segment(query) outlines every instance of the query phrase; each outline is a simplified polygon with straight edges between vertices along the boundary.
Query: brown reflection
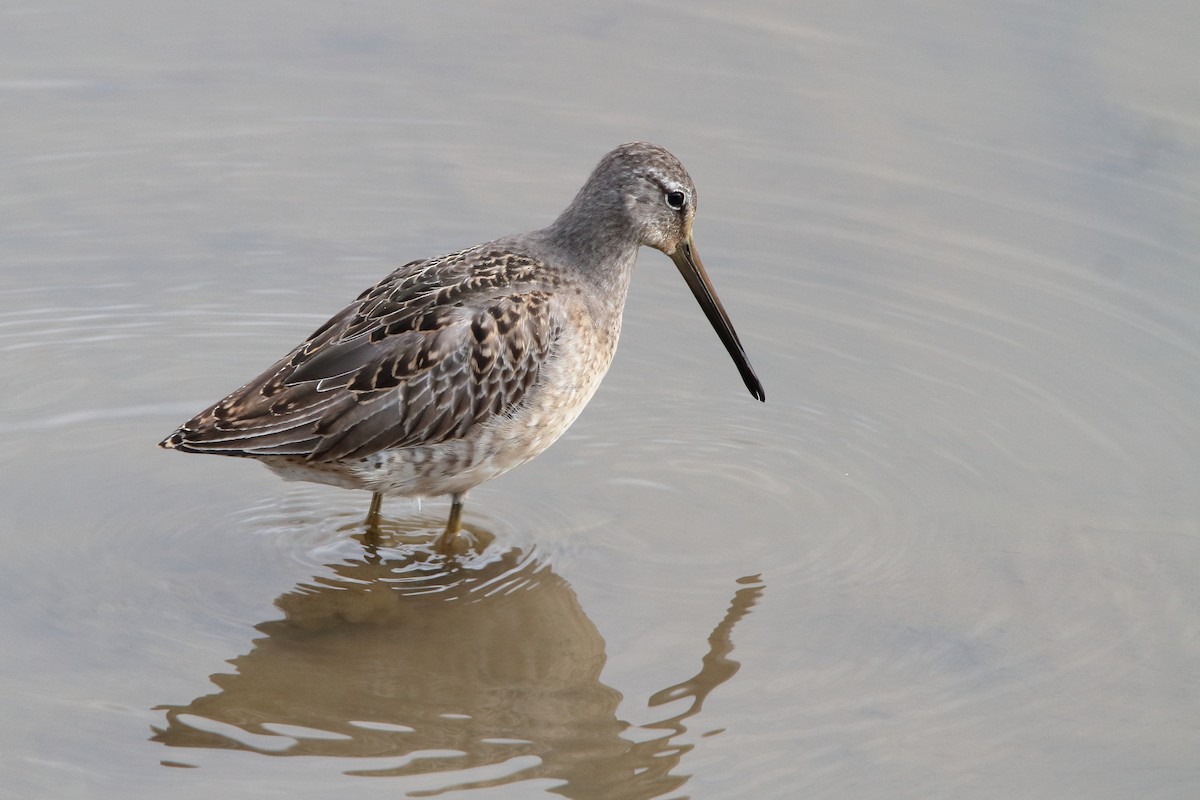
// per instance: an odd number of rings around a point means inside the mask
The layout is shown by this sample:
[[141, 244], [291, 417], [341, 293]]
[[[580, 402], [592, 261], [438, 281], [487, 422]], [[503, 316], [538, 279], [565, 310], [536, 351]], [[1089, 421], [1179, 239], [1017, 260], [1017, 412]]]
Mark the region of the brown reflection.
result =
[[652, 798], [681, 786], [688, 777], [671, 774], [692, 744], [676, 741], [685, 730], [683, 721], [699, 712], [707, 695], [737, 672], [738, 663], [730, 659], [732, 628], [753, 606], [764, 588], [757, 576], [741, 580], [728, 612], [709, 636], [709, 649], [696, 676], [654, 694], [650, 706], [690, 697], [686, 710], [645, 727], [665, 734], [625, 738], [629, 725], [615, 717], [621, 694], [599, 680], [605, 660], [604, 642], [567, 583], [544, 564], [516, 550], [450, 566], [416, 557], [388, 558], [369, 548], [363, 559], [330, 565], [332, 572], [281, 596], [276, 602], [285, 618], [256, 626], [264, 634], [249, 653], [232, 660], [236, 673], [210, 676], [220, 690], [183, 706], [166, 706], [166, 727], [154, 729], [152, 739], [171, 746], [234, 749], [279, 756], [309, 755], [373, 759], [373, 764], [347, 774], [383, 776], [452, 773], [430, 793], [543, 778], [562, 782], [550, 790], [572, 798]]

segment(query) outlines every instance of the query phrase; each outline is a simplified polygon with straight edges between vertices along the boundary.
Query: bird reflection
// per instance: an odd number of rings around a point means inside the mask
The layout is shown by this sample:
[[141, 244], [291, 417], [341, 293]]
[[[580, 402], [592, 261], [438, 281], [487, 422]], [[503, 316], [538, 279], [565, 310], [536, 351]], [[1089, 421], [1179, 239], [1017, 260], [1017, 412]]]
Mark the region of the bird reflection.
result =
[[181, 706], [165, 706], [166, 727], [154, 728], [153, 740], [175, 747], [234, 749], [278, 756], [302, 755], [365, 759], [346, 774], [381, 776], [427, 776], [432, 793], [535, 779], [554, 780], [553, 791], [572, 798], [652, 798], [680, 787], [688, 777], [672, 774], [691, 745], [681, 741], [685, 720], [699, 713], [708, 694], [735, 674], [740, 664], [730, 658], [732, 628], [754, 605], [765, 587], [757, 576], [742, 579], [727, 613], [709, 636], [709, 649], [694, 677], [652, 695], [651, 707], [686, 698], [692, 701], [680, 712], [635, 730], [615, 716], [622, 694], [599, 680], [605, 661], [604, 642], [567, 582], [542, 563], [518, 550], [498, 553], [491, 549], [470, 560], [421, 559], [418, 554], [367, 547], [364, 557], [328, 566], [332, 573], [301, 585], [276, 600], [285, 618], [261, 623], [252, 651], [230, 661], [237, 672], [210, 676], [220, 690]]

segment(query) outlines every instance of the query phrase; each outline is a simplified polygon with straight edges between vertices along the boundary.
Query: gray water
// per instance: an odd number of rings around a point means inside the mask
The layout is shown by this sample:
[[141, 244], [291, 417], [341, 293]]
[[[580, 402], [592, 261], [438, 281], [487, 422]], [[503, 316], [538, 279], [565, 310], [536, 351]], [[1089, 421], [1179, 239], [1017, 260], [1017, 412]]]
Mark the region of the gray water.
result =
[[[1, 398], [0, 795], [17, 798], [381, 797], [774, 798], [1189, 798], [1200, 796], [1200, 15], [1194, 3], [578, 3], [574, 4], [146, 3], [110, 2], [0, 7], [0, 351], [7, 381]], [[666, 257], [642, 254], [615, 365], [579, 423], [538, 460], [472, 492], [465, 523], [492, 544], [460, 565], [422, 559], [420, 542], [443, 524], [445, 499], [385, 504], [390, 545], [373, 551], [361, 542], [367, 495], [281, 481], [254, 463], [164, 452], [153, 445], [192, 414], [259, 372], [362, 290], [401, 263], [546, 224], [564, 206], [601, 154], [627, 139], [652, 139], [680, 155], [700, 189], [696, 242], [766, 388], [767, 404], [754, 402]]]

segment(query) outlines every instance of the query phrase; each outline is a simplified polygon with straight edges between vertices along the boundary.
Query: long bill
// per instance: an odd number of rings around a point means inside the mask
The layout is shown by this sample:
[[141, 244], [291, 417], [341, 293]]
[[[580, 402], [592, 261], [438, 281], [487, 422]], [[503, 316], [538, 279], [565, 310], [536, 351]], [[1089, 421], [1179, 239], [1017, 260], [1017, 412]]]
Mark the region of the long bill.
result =
[[734, 362], [747, 388], [754, 397], [765, 402], [765, 392], [754, 370], [750, 364], [742, 344], [709, 279], [700, 260], [690, 235], [670, 255]]

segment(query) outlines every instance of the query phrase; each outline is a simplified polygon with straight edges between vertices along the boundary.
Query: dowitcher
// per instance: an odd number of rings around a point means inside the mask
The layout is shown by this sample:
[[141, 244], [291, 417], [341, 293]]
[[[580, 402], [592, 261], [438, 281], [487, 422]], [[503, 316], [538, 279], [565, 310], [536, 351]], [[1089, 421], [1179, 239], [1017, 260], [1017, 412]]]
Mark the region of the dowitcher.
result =
[[734, 361], [751, 395], [765, 401], [763, 388], [697, 254], [692, 235], [697, 198], [695, 186], [681, 162], [661, 146], [636, 141], [622, 145], [603, 157], [572, 202], [550, 226], [400, 267], [365, 292], [264, 373], [191, 419], [159, 444], [163, 448], [255, 458], [286, 479], [306, 480], [373, 492], [367, 528], [377, 531], [382, 495], [452, 496], [449, 520], [435, 546], [449, 553], [461, 528], [462, 505], [468, 490], [539, 455], [573, 423], [597, 388], [615, 353], [629, 284], [640, 246], [652, 247], [671, 257]]

